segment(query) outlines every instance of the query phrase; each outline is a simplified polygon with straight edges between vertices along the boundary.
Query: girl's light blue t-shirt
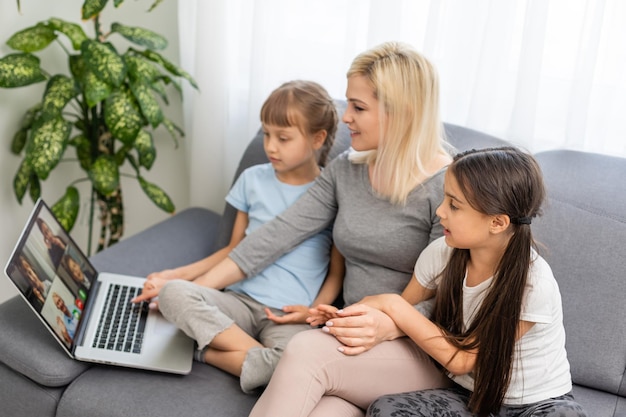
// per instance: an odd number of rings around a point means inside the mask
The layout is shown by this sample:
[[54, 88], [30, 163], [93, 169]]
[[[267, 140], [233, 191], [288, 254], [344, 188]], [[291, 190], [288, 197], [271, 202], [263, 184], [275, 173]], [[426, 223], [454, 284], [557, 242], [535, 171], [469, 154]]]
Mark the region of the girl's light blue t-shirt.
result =
[[[332, 241], [331, 231], [328, 227], [322, 232], [310, 237], [255, 276], [247, 278], [228, 287], [228, 289], [246, 294], [263, 304], [276, 308], [295, 304], [310, 305], [317, 295], [327, 273]], [[242, 173], [226, 197], [226, 201], [238, 210], [247, 213], [249, 221], [245, 236], [281, 213], [298, 199], [314, 182], [296, 186], [283, 183], [277, 179], [272, 165], [268, 163], [248, 168]]]

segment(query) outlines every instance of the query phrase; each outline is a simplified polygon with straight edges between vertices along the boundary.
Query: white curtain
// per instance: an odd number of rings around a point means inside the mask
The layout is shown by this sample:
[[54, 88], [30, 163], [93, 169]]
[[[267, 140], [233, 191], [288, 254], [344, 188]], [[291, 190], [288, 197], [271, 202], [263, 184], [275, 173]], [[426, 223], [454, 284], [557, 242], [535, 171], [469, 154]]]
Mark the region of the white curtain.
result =
[[548, 149], [565, 148], [626, 156], [626, 2], [621, 0], [209, 0], [178, 0], [182, 66], [191, 72], [200, 85], [200, 93], [186, 89], [184, 102], [191, 187], [191, 204], [221, 210], [238, 161], [246, 145], [259, 127], [258, 110], [269, 92], [283, 82], [297, 78], [319, 81], [334, 97], [344, 97], [346, 72], [352, 59], [361, 51], [388, 40], [408, 42], [427, 56], [438, 67], [441, 79], [443, 121], [480, 130], [509, 140], [534, 152]]

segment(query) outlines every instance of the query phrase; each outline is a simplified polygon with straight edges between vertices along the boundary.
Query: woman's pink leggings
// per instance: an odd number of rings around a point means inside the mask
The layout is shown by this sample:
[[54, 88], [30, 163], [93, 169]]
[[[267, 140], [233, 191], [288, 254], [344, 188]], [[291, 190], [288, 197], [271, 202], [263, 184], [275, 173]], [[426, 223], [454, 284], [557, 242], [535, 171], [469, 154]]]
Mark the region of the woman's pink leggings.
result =
[[291, 339], [265, 391], [251, 412], [250, 417], [305, 417], [325, 417], [329, 416], [362, 417], [369, 404], [377, 398], [387, 394], [450, 386], [451, 382], [434, 364], [431, 358], [406, 337], [380, 344], [365, 353], [355, 356], [347, 356], [337, 350], [341, 344], [334, 337], [319, 330], [311, 330], [299, 333]]

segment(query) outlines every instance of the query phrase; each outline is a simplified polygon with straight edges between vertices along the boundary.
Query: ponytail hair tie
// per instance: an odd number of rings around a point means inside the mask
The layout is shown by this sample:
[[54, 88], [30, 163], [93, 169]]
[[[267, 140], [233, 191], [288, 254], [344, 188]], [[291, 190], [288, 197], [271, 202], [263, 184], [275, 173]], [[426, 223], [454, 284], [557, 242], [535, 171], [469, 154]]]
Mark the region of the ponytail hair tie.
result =
[[532, 222], [532, 217], [526, 216], [528, 217], [513, 217], [509, 220], [511, 220], [511, 223], [519, 225], [530, 225]]

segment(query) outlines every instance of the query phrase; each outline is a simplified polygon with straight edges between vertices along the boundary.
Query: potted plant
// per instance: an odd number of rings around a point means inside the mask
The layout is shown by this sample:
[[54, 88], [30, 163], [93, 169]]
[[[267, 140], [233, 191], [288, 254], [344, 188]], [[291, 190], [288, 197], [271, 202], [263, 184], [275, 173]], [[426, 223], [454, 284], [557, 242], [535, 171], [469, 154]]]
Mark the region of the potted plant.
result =
[[[89, 37], [80, 25], [57, 18], [51, 18], [19, 31], [10, 37], [7, 43], [15, 52], [0, 58], [0, 88], [16, 88], [42, 82], [47, 82], [42, 99], [26, 111], [11, 141], [11, 151], [23, 159], [13, 180], [13, 189], [20, 205], [27, 192], [34, 202], [40, 197], [42, 184], [60, 161], [74, 158], [85, 175], [70, 182], [64, 194], [50, 207], [65, 229], [70, 232], [78, 216], [80, 197], [76, 184], [87, 180], [91, 184], [88, 250], [90, 254], [96, 205], [99, 209], [100, 231], [98, 251], [117, 242], [123, 236], [124, 212], [120, 175], [133, 176], [150, 200], [160, 208], [171, 213], [175, 208], [171, 199], [159, 186], [146, 180], [142, 173], [152, 167], [156, 154], [151, 132], [160, 127], [167, 129], [176, 143], [183, 131], [164, 115], [161, 103], [168, 103], [167, 86], [173, 85], [181, 93], [181, 88], [177, 80], [182, 78], [197, 88], [195, 81], [189, 74], [165, 58], [158, 52], [167, 46], [167, 40], [159, 34], [143, 28], [114, 23], [105, 31], [100, 22], [100, 14], [109, 0], [84, 0], [81, 11], [83, 20], [92, 20], [94, 33]], [[50, 75], [42, 68], [37, 53], [55, 42], [67, 56], [69, 73]], [[116, 37], [125, 38], [132, 45], [121, 54], [112, 42]], [[124, 0], [113, 0], [114, 7], [119, 7]], [[155, 0], [149, 10], [157, 6], [162, 0]]]

